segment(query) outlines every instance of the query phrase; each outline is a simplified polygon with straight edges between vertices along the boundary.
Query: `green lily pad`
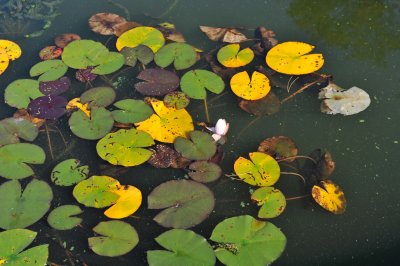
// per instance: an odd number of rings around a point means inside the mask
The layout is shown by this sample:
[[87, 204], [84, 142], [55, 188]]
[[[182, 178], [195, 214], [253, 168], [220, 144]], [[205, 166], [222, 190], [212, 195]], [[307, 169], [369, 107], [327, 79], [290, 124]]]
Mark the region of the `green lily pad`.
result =
[[89, 167], [86, 165], [81, 166], [79, 160], [75, 159], [68, 159], [61, 162], [55, 166], [51, 173], [51, 179], [56, 185], [63, 186], [71, 186], [87, 178], [89, 171]]
[[113, 73], [120, 69], [124, 64], [124, 57], [120, 53], [114, 52], [109, 52], [107, 59], [103, 60], [100, 64], [91, 71], [91, 73], [100, 75], [104, 75]]
[[72, 132], [77, 136], [84, 139], [95, 140], [99, 139], [105, 136], [112, 129], [114, 122], [112, 117], [111, 112], [103, 108], [93, 108], [91, 111], [91, 115], [89, 118], [83, 111], [79, 110], [72, 114], [69, 120], [69, 125]]
[[183, 157], [193, 160], [207, 160], [211, 158], [215, 154], [216, 150], [216, 145], [213, 139], [209, 134], [199, 131], [193, 131], [189, 133], [190, 140], [182, 137], [178, 137], [175, 139], [174, 146], [177, 151], [182, 154]]
[[124, 99], [114, 103], [114, 106], [122, 110], [116, 110], [112, 111], [112, 115], [115, 121], [121, 123], [135, 123], [143, 121], [150, 117], [153, 113], [153, 109], [142, 100], [128, 99]]
[[90, 40], [77, 40], [68, 44], [64, 49], [62, 55], [62, 59], [65, 64], [70, 67], [76, 69], [85, 69], [91, 66], [97, 66], [107, 61], [110, 52], [103, 44]]
[[123, 255], [129, 252], [137, 245], [139, 241], [139, 237], [136, 231], [132, 226], [125, 222], [119, 221], [109, 221], [105, 222], [101, 222], [95, 227], [93, 229], [94, 232], [102, 236], [92, 237], [88, 239], [89, 247], [97, 254], [103, 256], [114, 257]]
[[163, 68], [168, 66], [173, 63], [176, 70], [180, 70], [185, 69], [190, 67], [196, 63], [197, 54], [195, 50], [191, 45], [184, 43], [170, 43], [160, 48], [155, 55], [154, 60], [157, 65]]
[[10, 179], [20, 179], [28, 177], [34, 174], [33, 170], [28, 164], [43, 164], [45, 160], [45, 154], [42, 148], [36, 145], [27, 143], [18, 143], [14, 144], [10, 144], [0, 147], [0, 176]]
[[73, 228], [82, 222], [82, 218], [72, 216], [80, 214], [83, 212], [77, 205], [62, 205], [51, 211], [47, 219], [48, 222], [51, 227], [57, 230], [69, 230]]
[[88, 207], [101, 208], [107, 207], [115, 204], [119, 197], [119, 195], [111, 191], [117, 190], [120, 184], [117, 180], [111, 177], [105, 176], [91, 176], [91, 177], [80, 182], [74, 187], [73, 191], [73, 195], [78, 202]]
[[0, 221], [0, 228], [4, 229], [25, 228], [35, 223], [43, 217], [49, 209], [51, 201], [53, 198], [53, 194], [51, 188], [46, 182], [34, 179], [25, 187], [23, 193], [19, 181], [14, 180], [3, 183], [0, 187], [0, 214], [1, 212]]
[[19, 79], [14, 81], [7, 86], [5, 90], [4, 97], [6, 103], [12, 107], [15, 107], [19, 109], [26, 109], [30, 103], [31, 99], [35, 99], [44, 95], [39, 89], [39, 83], [37, 80], [27, 79]]
[[134, 48], [130, 47], [124, 47], [120, 52], [124, 57], [124, 61], [125, 65], [131, 66], [134, 67], [138, 61], [143, 64], [146, 65], [151, 62], [154, 58], [154, 54], [152, 50], [148, 47], [144, 45], [140, 45]]
[[142, 148], [151, 146], [155, 144], [153, 139], [150, 134], [143, 131], [137, 130], [133, 128], [128, 130], [121, 129], [114, 133], [110, 133], [104, 137], [97, 143], [96, 147], [98, 155], [103, 159], [114, 165], [130, 166], [134, 166], [139, 165], [145, 162], [150, 158], [153, 153], [150, 150]]
[[125, 32], [118, 38], [116, 42], [116, 46], [117, 50], [121, 50], [125, 47], [136, 47], [140, 45], [144, 45], [148, 47], [155, 53], [164, 45], [165, 41], [163, 34], [158, 30], [152, 27], [139, 26], [129, 30]]
[[22, 265], [31, 266], [39, 266], [46, 265], [48, 257], [48, 245], [46, 244], [33, 247], [25, 251], [22, 251], [31, 244], [36, 237], [37, 233], [33, 231], [25, 229], [12, 229], [0, 233], [0, 261], [1, 265], [24, 266]]
[[148, 209], [165, 209], [154, 217], [155, 221], [162, 226], [166, 227], [179, 228], [183, 229], [195, 226], [207, 218], [214, 208], [215, 202], [214, 196], [211, 190], [207, 186], [193, 181], [185, 180], [172, 180], [161, 184], [154, 189], [148, 196]]
[[192, 178], [192, 179], [198, 182], [205, 183], [212, 182], [218, 179], [222, 174], [222, 170], [219, 165], [216, 164], [212, 162], [204, 161], [196, 161], [189, 165], [189, 169], [192, 171], [187, 174]]
[[39, 131], [35, 124], [23, 118], [18, 118], [10, 117], [12, 118], [7, 118], [0, 121], [0, 146], [13, 143], [18, 143], [20, 142], [19, 138], [23, 139], [27, 141], [33, 141], [38, 135]]
[[181, 90], [187, 94], [190, 98], [197, 99], [206, 99], [207, 95], [206, 89], [214, 93], [219, 94], [224, 90], [225, 84], [221, 77], [210, 71], [199, 69], [195, 69], [197, 70], [192, 70], [185, 73], [182, 77], [180, 83]]
[[218, 224], [214, 229], [210, 238], [213, 241], [218, 242], [218, 248], [215, 249], [215, 253], [218, 259], [225, 265], [249, 265], [250, 261], [252, 266], [263, 266], [271, 264], [274, 261], [281, 255], [285, 248], [286, 244], [286, 237], [276, 226], [269, 222], [259, 221], [248, 215], [244, 215], [226, 219]]
[[147, 260], [150, 266], [162, 266], [166, 265], [183, 266], [211, 266], [215, 265], [216, 260], [214, 252], [212, 248], [205, 238], [197, 234], [190, 230], [177, 229], [173, 229], [159, 235], [155, 240], [159, 244], [167, 250], [153, 250], [147, 251]]
[[88, 90], [83, 93], [80, 97], [81, 104], [82, 103], [89, 103], [89, 107], [91, 108], [96, 107], [106, 107], [113, 103], [116, 97], [116, 94], [114, 89], [110, 87], [96, 87]]
[[261, 207], [258, 213], [258, 218], [274, 218], [278, 216], [285, 210], [286, 204], [286, 199], [282, 192], [276, 188], [270, 187], [262, 187], [252, 192], [251, 199], [257, 203], [257, 205]]
[[170, 108], [172, 107], [178, 110], [186, 108], [189, 104], [190, 103], [190, 99], [185, 93], [177, 91], [173, 91], [175, 92], [171, 92], [166, 95], [165, 96], [163, 100], [165, 106], [169, 107]]
[[37, 79], [41, 82], [52, 81], [59, 79], [67, 72], [68, 68], [68, 67], [63, 61], [56, 59], [52, 59], [54, 60], [48, 60], [40, 62], [34, 65], [30, 70], [30, 76], [32, 77], [41, 76]]

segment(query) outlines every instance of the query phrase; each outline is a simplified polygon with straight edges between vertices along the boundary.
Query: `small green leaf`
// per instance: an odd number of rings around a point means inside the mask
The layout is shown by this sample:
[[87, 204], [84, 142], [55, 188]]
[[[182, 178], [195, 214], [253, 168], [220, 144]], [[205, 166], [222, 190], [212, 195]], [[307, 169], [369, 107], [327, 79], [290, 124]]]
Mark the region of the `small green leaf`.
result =
[[145, 65], [146, 65], [151, 62], [154, 58], [154, 54], [152, 50], [148, 47], [143, 45], [139, 45], [139, 46], [133, 48], [131, 47], [125, 47], [122, 49], [120, 53], [124, 56], [124, 63], [129, 66], [134, 67], [138, 61]]
[[69, 120], [69, 125], [72, 132], [77, 136], [84, 139], [94, 140], [99, 139], [105, 136], [112, 129], [114, 122], [110, 111], [109, 111], [104, 108], [92, 108], [91, 111], [91, 115], [89, 118], [83, 111], [79, 110], [72, 114]]
[[205, 183], [212, 182], [218, 179], [222, 174], [222, 169], [216, 164], [211, 162], [205, 161], [196, 161], [189, 165], [189, 169], [192, 171], [187, 174], [192, 178], [192, 179], [198, 182]]
[[155, 55], [154, 60], [157, 65], [163, 68], [168, 66], [173, 63], [176, 70], [180, 70], [188, 68], [195, 64], [197, 55], [195, 49], [191, 45], [184, 43], [171, 43], [162, 47]]
[[177, 91], [173, 91], [175, 92], [171, 92], [166, 95], [165, 96], [163, 100], [165, 106], [169, 108], [173, 107], [173, 108], [177, 109], [177, 110], [186, 108], [189, 104], [190, 103], [190, 99], [185, 93]]
[[96, 67], [91, 71], [91, 73], [101, 75], [105, 75], [113, 73], [120, 69], [124, 64], [124, 57], [120, 53], [114, 52], [110, 52], [107, 57], [107, 59], [103, 61]]
[[7, 104], [13, 107], [20, 109], [26, 109], [28, 106], [31, 99], [35, 99], [45, 95], [40, 92], [39, 87], [39, 83], [37, 80], [27, 79], [18, 79], [11, 83], [6, 87], [4, 97]]
[[68, 159], [61, 162], [55, 166], [51, 173], [51, 179], [56, 185], [63, 186], [70, 186], [75, 184], [87, 178], [89, 171], [89, 167], [86, 165], [80, 166], [80, 161], [76, 159]]
[[57, 230], [69, 230], [73, 228], [82, 222], [82, 219], [77, 217], [72, 217], [72, 216], [80, 214], [83, 212], [77, 205], [62, 205], [51, 211], [47, 219], [48, 222], [51, 227]]
[[27, 141], [33, 141], [38, 135], [39, 131], [35, 124], [23, 118], [18, 118], [10, 117], [12, 118], [7, 118], [0, 121], [0, 146], [13, 143], [18, 143], [20, 142], [19, 138], [23, 139]]
[[119, 221], [109, 221], [107, 222], [100, 222], [97, 226], [93, 228], [93, 231], [102, 236], [92, 237], [88, 239], [89, 247], [97, 254], [101, 256], [115, 257], [123, 255], [129, 252], [137, 245], [139, 241], [139, 237], [136, 231], [132, 226], [125, 222]]
[[114, 103], [114, 106], [122, 110], [116, 110], [112, 111], [112, 115], [115, 121], [121, 123], [137, 123], [145, 120], [150, 117], [153, 113], [153, 109], [142, 100], [128, 99], [124, 99]]
[[213, 139], [209, 134], [199, 131], [193, 131], [189, 133], [190, 140], [186, 139], [182, 137], [178, 137], [175, 139], [174, 146], [177, 151], [182, 154], [183, 157], [193, 160], [207, 160], [211, 158], [215, 154], [216, 150], [216, 145]]
[[108, 50], [103, 44], [90, 40], [77, 40], [68, 44], [64, 49], [62, 55], [62, 59], [65, 64], [70, 67], [76, 69], [85, 69], [91, 66], [97, 66], [107, 61], [110, 52]]
[[52, 60], [48, 60], [40, 62], [34, 65], [30, 70], [30, 77], [41, 76], [37, 79], [42, 82], [51, 81], [52, 81], [56, 80], [62, 77], [67, 72], [68, 68], [68, 66], [64, 64], [61, 60], [54, 59]]
[[81, 104], [88, 103], [90, 108], [95, 107], [106, 107], [113, 103], [116, 97], [116, 94], [114, 89], [110, 87], [95, 87], [85, 91], [80, 97]]
[[167, 250], [151, 250], [147, 252], [147, 259], [150, 266], [162, 266], [166, 265], [183, 266], [214, 266], [216, 259], [212, 248], [205, 238], [189, 230], [177, 229], [172, 229], [158, 236], [155, 241]]
[[278, 216], [285, 210], [286, 204], [286, 199], [281, 191], [272, 187], [262, 187], [252, 192], [251, 199], [257, 203], [261, 207], [258, 213], [258, 218], [274, 218]]
[[185, 73], [181, 79], [180, 84], [182, 91], [186, 93], [190, 98], [197, 99], [206, 99], [207, 95], [206, 89], [214, 93], [219, 94], [223, 91], [225, 86], [224, 82], [221, 77], [210, 71], [199, 69], [195, 69], [197, 70], [192, 70]]

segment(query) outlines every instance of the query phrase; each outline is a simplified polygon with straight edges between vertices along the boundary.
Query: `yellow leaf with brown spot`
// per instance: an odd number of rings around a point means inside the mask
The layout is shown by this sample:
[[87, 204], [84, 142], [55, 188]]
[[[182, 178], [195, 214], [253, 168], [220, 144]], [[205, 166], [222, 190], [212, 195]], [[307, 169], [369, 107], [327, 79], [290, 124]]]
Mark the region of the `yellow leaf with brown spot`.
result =
[[88, 105], [90, 104], [88, 103], [83, 104], [80, 102], [80, 98], [73, 98], [73, 99], [69, 101], [66, 107], [67, 110], [70, 110], [79, 109], [85, 113], [87, 117], [90, 117], [91, 114]]
[[194, 130], [193, 122], [192, 118], [188, 112], [184, 109], [176, 109], [172, 107], [166, 107], [163, 102], [154, 98], [150, 98], [148, 101], [153, 108], [155, 113], [153, 114], [146, 120], [135, 124], [138, 130], [144, 131], [150, 134], [155, 140], [166, 143], [173, 143], [178, 136], [186, 138], [188, 133]]
[[322, 67], [324, 63], [324, 59], [322, 54], [309, 54], [315, 47], [309, 44], [301, 42], [285, 42], [275, 46], [269, 50], [266, 56], [266, 62], [269, 67], [276, 71], [280, 73], [291, 75], [300, 75], [312, 73], [318, 70]]
[[338, 186], [329, 180], [319, 182], [321, 186], [314, 185], [312, 189], [312, 196], [317, 203], [322, 207], [327, 210], [335, 214], [340, 214], [344, 213], [347, 204], [346, 199], [344, 193], [339, 186]]
[[158, 30], [152, 27], [139, 26], [125, 32], [118, 38], [116, 43], [116, 47], [119, 52], [122, 48], [127, 47], [131, 47], [133, 48], [139, 45], [144, 45], [148, 47], [155, 53], [164, 45], [165, 41], [163, 34]]
[[9, 59], [8, 55], [7, 55], [5, 50], [0, 48], [0, 75], [5, 72], [5, 71], [7, 68], [9, 64]]
[[127, 217], [131, 215], [138, 210], [141, 205], [142, 201], [142, 194], [140, 190], [133, 186], [127, 185], [125, 186], [120, 186], [117, 190], [111, 191], [114, 193], [119, 195], [119, 198], [116, 203], [105, 211], [104, 213], [108, 218], [117, 219], [121, 219]]
[[7, 55], [9, 60], [13, 61], [14, 60], [20, 57], [22, 53], [20, 46], [14, 42], [7, 40], [0, 40], [0, 50], [4, 50]]
[[231, 78], [230, 85], [233, 92], [238, 96], [244, 99], [249, 100], [257, 100], [265, 97], [269, 93], [271, 89], [269, 79], [263, 74], [259, 72], [255, 71], [253, 73], [251, 79], [247, 71], [243, 71], [236, 74]]
[[238, 44], [230, 44], [223, 47], [218, 51], [217, 56], [218, 61], [224, 66], [234, 68], [244, 66], [248, 64], [253, 60], [254, 56], [254, 55], [253, 51], [249, 48], [247, 48], [240, 50], [240, 45]]

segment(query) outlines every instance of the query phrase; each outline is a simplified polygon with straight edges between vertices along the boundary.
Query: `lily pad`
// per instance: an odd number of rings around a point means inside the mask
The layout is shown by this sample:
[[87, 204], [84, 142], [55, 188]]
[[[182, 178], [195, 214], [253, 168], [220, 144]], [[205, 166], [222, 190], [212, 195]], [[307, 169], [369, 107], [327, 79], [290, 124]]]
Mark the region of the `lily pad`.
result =
[[177, 160], [180, 156], [181, 155], [172, 148], [166, 145], [162, 144], [157, 144], [155, 149], [150, 149], [153, 153], [150, 158], [147, 162], [151, 165], [157, 168], [167, 168], [173, 165], [176, 160]]
[[28, 106], [31, 99], [35, 99], [45, 95], [40, 92], [39, 87], [39, 83], [37, 80], [27, 79], [19, 79], [11, 83], [6, 87], [4, 97], [7, 104], [13, 107], [20, 109], [26, 109]]
[[142, 148], [147, 147], [154, 145], [154, 141], [151, 136], [146, 132], [134, 129], [124, 130], [126, 129], [121, 129], [116, 132], [110, 133], [104, 137], [97, 143], [96, 147], [98, 155], [103, 159], [114, 165], [130, 166], [134, 166], [139, 165], [145, 162], [149, 159], [152, 154], [150, 150]]
[[177, 110], [186, 108], [189, 104], [190, 102], [190, 98], [185, 93], [177, 91], [173, 91], [175, 92], [171, 92], [166, 95], [165, 96], [163, 100], [165, 106], [169, 108], [173, 108], [177, 109]]
[[215, 202], [214, 196], [210, 189], [204, 185], [193, 181], [183, 180], [172, 180], [161, 184], [154, 189], [148, 196], [148, 209], [165, 209], [154, 217], [155, 221], [162, 226], [166, 227], [179, 228], [183, 229], [195, 226], [207, 218], [214, 208]]
[[193, 121], [189, 113], [184, 109], [178, 110], [174, 108], [167, 108], [162, 101], [152, 98], [147, 101], [152, 105], [155, 113], [146, 120], [135, 124], [138, 130], [142, 130], [148, 133], [152, 136], [154, 140], [167, 143], [173, 143], [178, 136], [182, 137], [186, 137], [188, 133], [194, 129]]
[[4, 183], [0, 186], [0, 210], [1, 214], [0, 219], [0, 228], [4, 229], [25, 228], [35, 223], [43, 217], [50, 208], [50, 204], [53, 198], [53, 194], [51, 188], [46, 182], [34, 179], [26, 186], [23, 192], [20, 183], [16, 180], [9, 181]]
[[162, 266], [166, 265], [183, 266], [214, 266], [216, 259], [212, 248], [205, 238], [197, 234], [190, 230], [177, 229], [173, 229], [159, 235], [155, 240], [156, 242], [167, 250], [153, 250], [147, 251], [147, 260], [150, 266]]
[[297, 158], [295, 158], [298, 153], [298, 149], [296, 145], [293, 140], [287, 137], [283, 136], [274, 136], [269, 138], [268, 138], [261, 142], [258, 148], [258, 151], [261, 152], [271, 155], [273, 157], [277, 160], [284, 160], [287, 162], [291, 162], [295, 160]]
[[218, 27], [200, 26], [200, 30], [205, 33], [210, 40], [215, 41], [220, 41], [230, 43], [238, 43], [243, 42], [248, 40], [248, 38], [242, 33], [236, 29], [234, 28], [222, 28]]
[[72, 229], [82, 222], [82, 218], [77, 217], [73, 217], [84, 212], [76, 205], [62, 205], [52, 210], [49, 215], [47, 219], [48, 222], [51, 227], [57, 230], [68, 230]]
[[91, 177], [80, 182], [74, 187], [73, 191], [73, 195], [78, 202], [88, 207], [101, 208], [107, 207], [111, 205], [116, 203], [120, 196], [112, 191], [117, 190], [120, 184], [117, 180], [111, 177], [107, 176], [91, 176]]
[[218, 259], [225, 265], [248, 265], [250, 261], [252, 266], [260, 266], [269, 265], [277, 259], [281, 255], [285, 248], [286, 244], [286, 237], [276, 226], [269, 222], [259, 221], [248, 215], [244, 215], [226, 219], [218, 224], [214, 229], [210, 238], [213, 241], [218, 242], [218, 246], [215, 250], [215, 253]]
[[137, 123], [145, 120], [150, 117], [153, 113], [152, 108], [143, 101], [134, 99], [124, 99], [114, 103], [114, 106], [122, 110], [116, 110], [112, 111], [112, 115], [115, 121], [121, 123]]
[[90, 118], [81, 110], [74, 112], [71, 116], [69, 120], [69, 125], [72, 132], [77, 136], [84, 139], [94, 140], [99, 139], [105, 136], [112, 129], [114, 122], [111, 112], [103, 108], [92, 108]]
[[18, 266], [22, 265], [37, 266], [45, 265], [47, 263], [48, 255], [48, 245], [46, 244], [33, 247], [25, 251], [22, 251], [26, 248], [33, 242], [37, 234], [36, 232], [30, 230], [24, 229], [12, 229], [0, 233], [0, 261], [1, 265], [11, 265]]
[[321, 181], [319, 185], [314, 185], [312, 189], [312, 196], [317, 203], [322, 207], [327, 210], [335, 214], [342, 214], [345, 212], [347, 203], [344, 193], [340, 187], [329, 180], [324, 180], [326, 181]]
[[165, 41], [162, 33], [158, 30], [152, 27], [143, 27], [139, 26], [125, 32], [117, 39], [116, 46], [117, 50], [121, 51], [125, 47], [136, 47], [140, 45], [144, 45], [148, 47], [155, 53], [164, 45]]
[[211, 162], [205, 161], [196, 161], [189, 165], [189, 169], [192, 171], [187, 174], [192, 178], [192, 179], [198, 182], [205, 183], [212, 182], [218, 179], [222, 174], [222, 170], [219, 165], [216, 164]]
[[129, 252], [137, 245], [139, 241], [139, 237], [136, 231], [132, 226], [125, 222], [119, 221], [109, 221], [105, 222], [101, 222], [92, 230], [101, 236], [91, 237], [88, 240], [89, 246], [97, 255], [103, 256], [114, 257], [123, 255]]
[[180, 84], [182, 91], [186, 93], [190, 98], [197, 99], [206, 99], [207, 95], [206, 89], [214, 93], [219, 94], [224, 90], [225, 84], [221, 77], [210, 71], [199, 69], [195, 69], [197, 70], [192, 70], [185, 73], [181, 79]]
[[234, 166], [234, 170], [237, 176], [245, 182], [252, 185], [259, 186], [270, 186], [274, 184], [278, 181], [280, 174], [280, 169], [279, 165], [275, 159], [271, 156], [267, 154], [259, 152], [253, 152], [249, 154], [251, 161], [245, 158], [240, 157], [235, 161]]
[[21, 56], [22, 52], [20, 46], [16, 43], [12, 41], [3, 39], [1, 40], [0, 41], [0, 50], [4, 51], [5, 54], [9, 60], [13, 61], [17, 59]]
[[218, 61], [224, 66], [227, 67], [235, 68], [244, 66], [248, 64], [253, 60], [254, 56], [254, 55], [253, 51], [249, 48], [247, 48], [240, 50], [240, 45], [238, 44], [230, 44], [223, 47], [218, 51], [217, 56]]
[[170, 43], [160, 48], [155, 55], [154, 60], [157, 65], [163, 68], [168, 66], [173, 63], [176, 70], [180, 70], [185, 69], [190, 67], [196, 63], [197, 54], [195, 50], [191, 45], [184, 43]]
[[40, 82], [39, 85], [39, 89], [43, 94], [48, 95], [52, 94], [53, 95], [58, 95], [63, 93], [70, 89], [71, 83], [70, 79], [67, 77], [61, 77], [60, 79], [52, 81], [44, 82]]
[[276, 188], [270, 187], [261, 187], [253, 192], [251, 196], [252, 200], [257, 203], [257, 205], [261, 207], [258, 213], [258, 217], [266, 219], [270, 218], [274, 218], [278, 216], [285, 210], [286, 204], [286, 199], [282, 192]]
[[149, 68], [144, 70], [140, 72], [137, 78], [144, 81], [135, 84], [135, 89], [139, 92], [144, 95], [157, 96], [162, 96], [174, 91], [178, 88], [179, 84], [179, 78], [174, 72], [166, 70], [160, 69], [153, 69]]
[[68, 68], [68, 67], [63, 61], [56, 59], [52, 59], [54, 60], [48, 60], [40, 62], [34, 65], [30, 70], [30, 76], [32, 77], [41, 76], [37, 79], [42, 82], [51, 81], [52, 81], [56, 80], [62, 77], [67, 72]]
[[91, 66], [97, 66], [108, 60], [109, 50], [101, 43], [90, 40], [77, 40], [68, 44], [64, 49], [62, 56], [62, 61], [68, 66], [75, 69], [85, 69]]
[[15, 118], [13, 117], [0, 120], [0, 146], [13, 143], [20, 143], [20, 138], [27, 141], [33, 141], [38, 135], [39, 131], [35, 124], [23, 118]]
[[55, 43], [58, 47], [63, 48], [73, 41], [79, 40], [82, 38], [78, 35], [73, 33], [63, 33], [65, 34], [58, 35], [54, 40]]
[[89, 171], [89, 167], [86, 165], [81, 165], [79, 160], [75, 159], [68, 159], [61, 162], [55, 166], [51, 173], [51, 179], [56, 185], [63, 186], [71, 186], [87, 178]]
[[142, 201], [142, 195], [141, 191], [137, 188], [133, 186], [128, 185], [126, 186], [121, 186], [116, 190], [112, 191], [115, 193], [120, 196], [119, 197], [115, 204], [106, 210], [104, 213], [108, 218], [116, 219], [120, 219], [125, 218], [131, 215], [137, 211], [141, 205]]
[[246, 100], [242, 99], [239, 104], [239, 107], [243, 110], [249, 113], [257, 116], [268, 115], [272, 115], [280, 111], [281, 103], [279, 99], [276, 95], [276, 94], [271, 91], [266, 96], [258, 100]]
[[96, 33], [98, 33], [102, 35], [114, 35], [116, 32], [117, 25], [122, 24], [127, 22], [124, 18], [116, 14], [110, 13], [97, 13], [89, 18], [89, 26], [92, 31]]
[[121, 68], [124, 64], [124, 57], [120, 53], [114, 52], [109, 52], [107, 59], [102, 60], [100, 64], [97, 66], [91, 71], [93, 74], [104, 75], [110, 74], [115, 72]]
[[39, 53], [39, 55], [40, 59], [44, 60], [48, 60], [55, 59], [61, 56], [62, 52], [62, 49], [56, 46], [46, 46], [48, 47], [44, 47]]
[[133, 48], [131, 47], [124, 47], [120, 52], [124, 57], [124, 63], [129, 66], [134, 67], [138, 61], [144, 65], [146, 65], [151, 62], [154, 58], [154, 54], [152, 50], [148, 47], [143, 45], [139, 45], [139, 46]]
[[176, 138], [174, 144], [175, 150], [181, 153], [183, 157], [193, 160], [207, 160], [211, 158], [216, 152], [216, 145], [213, 139], [209, 134], [199, 131], [193, 131], [189, 133], [190, 140], [180, 137]]
[[17, 143], [15, 144], [10, 144], [0, 147], [0, 176], [10, 179], [20, 179], [28, 177], [34, 174], [33, 169], [26, 164], [43, 164], [45, 160], [45, 154], [42, 148], [38, 146], [33, 144], [23, 143]]
[[45, 96], [39, 97], [31, 101], [28, 106], [28, 111], [32, 116], [43, 119], [56, 119], [62, 117], [66, 112], [66, 106], [68, 102], [64, 97], [50, 94]]
[[247, 71], [243, 71], [236, 74], [232, 77], [230, 81], [230, 85], [232, 90], [237, 96], [246, 100], [258, 100], [263, 98], [269, 94], [271, 88], [270, 83], [268, 77], [261, 73], [256, 71], [253, 72], [251, 79]]
[[76, 71], [75, 76], [75, 77], [78, 81], [86, 83], [89, 82], [94, 81], [97, 77], [99, 75], [92, 73], [92, 69], [93, 71], [94, 67], [88, 67], [84, 69], [80, 69]]
[[88, 90], [83, 93], [80, 97], [81, 104], [82, 103], [89, 103], [89, 108], [96, 107], [106, 107], [113, 103], [116, 97], [116, 94], [114, 89], [110, 87], [96, 87]]

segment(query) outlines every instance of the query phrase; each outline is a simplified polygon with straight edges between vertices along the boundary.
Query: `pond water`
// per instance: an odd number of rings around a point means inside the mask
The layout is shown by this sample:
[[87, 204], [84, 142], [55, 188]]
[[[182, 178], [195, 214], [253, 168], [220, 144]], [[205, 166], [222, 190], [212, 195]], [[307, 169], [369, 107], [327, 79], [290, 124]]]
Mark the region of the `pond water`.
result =
[[[258, 143], [268, 137], [279, 135], [288, 136], [296, 142], [301, 154], [306, 155], [316, 148], [322, 148], [330, 151], [336, 163], [336, 169], [331, 179], [345, 191], [348, 205], [344, 215], [331, 215], [309, 199], [289, 201], [284, 213], [271, 221], [283, 231], [287, 238], [287, 248], [274, 265], [395, 265], [399, 258], [400, 238], [399, 228], [400, 218], [398, 190], [400, 186], [399, 142], [400, 94], [398, 90], [400, 53], [400, 3], [395, 0], [377, 1], [367, 0], [361, 1], [329, 0], [325, 1], [295, 0], [273, 1], [208, 1], [180, 0], [170, 1], [154, 1], [119, 0], [115, 2], [125, 7], [134, 21], [150, 25], [167, 21], [173, 23], [189, 43], [206, 51], [216, 48], [219, 44], [210, 41], [199, 29], [199, 25], [243, 27], [250, 37], [254, 28], [261, 25], [273, 30], [278, 41], [301, 41], [315, 45], [325, 58], [325, 66], [318, 72], [333, 74], [335, 83], [344, 88], [361, 87], [370, 94], [372, 102], [368, 109], [354, 116], [329, 115], [321, 113], [316, 89], [307, 91], [286, 102], [279, 113], [258, 119], [239, 109], [236, 97], [229, 91], [220, 97], [214, 96], [209, 97], [209, 111], [212, 122], [224, 117], [231, 124], [222, 165], [225, 174], [233, 173], [233, 163], [237, 158], [257, 149]], [[38, 232], [37, 243], [50, 243], [50, 262], [61, 265], [146, 265], [146, 251], [159, 247], [153, 239], [166, 230], [151, 220], [158, 211], [147, 210], [146, 196], [157, 186], [165, 181], [183, 177], [184, 171], [177, 169], [156, 169], [147, 164], [130, 168], [110, 167], [97, 156], [95, 149], [96, 142], [79, 139], [72, 134], [65, 117], [52, 124], [61, 129], [67, 143], [66, 148], [57, 132], [50, 132], [55, 160], [48, 157], [45, 164], [34, 168], [38, 178], [49, 181], [50, 172], [57, 163], [68, 158], [77, 158], [89, 165], [91, 174], [107, 174], [117, 178], [121, 183], [134, 185], [143, 191], [144, 204], [134, 216], [124, 219], [136, 228], [140, 237], [139, 245], [127, 255], [115, 258], [99, 257], [87, 247], [87, 238], [94, 235], [91, 229], [99, 222], [107, 220], [100, 210], [85, 207], [81, 226], [69, 231], [54, 231], [44, 219], [28, 228]], [[0, 77], [0, 86], [4, 89], [12, 80], [28, 77], [30, 67], [39, 61], [38, 54], [41, 48], [53, 43], [54, 37], [64, 32], [74, 32], [85, 38], [106, 42], [108, 38], [92, 33], [87, 25], [87, 19], [97, 12], [111, 12], [126, 15], [120, 7], [103, 0], [68, 0], [61, 4], [58, 15], [40, 37], [27, 39], [4, 35], [20, 44], [24, 54]], [[216, 224], [228, 217], [246, 214], [256, 217], [258, 208], [250, 202], [249, 185], [223, 177], [211, 186], [217, 200], [214, 212], [201, 224], [192, 229], [208, 239]], [[301, 183], [295, 176], [284, 175], [276, 186], [289, 198], [303, 194]], [[132, 88], [137, 72], [132, 72], [125, 76], [116, 90], [118, 97], [137, 97]], [[71, 188], [53, 187], [54, 195], [53, 206], [75, 203]], [[206, 121], [203, 102], [194, 100], [188, 109], [195, 121]], [[36, 142], [49, 154], [46, 134], [42, 132]], [[3, 104], [0, 110], [0, 118], [10, 117], [15, 110]], [[79, 95], [85, 88], [85, 84], [75, 84], [67, 96]], [[278, 93], [281, 98], [287, 96], [285, 90]]]

